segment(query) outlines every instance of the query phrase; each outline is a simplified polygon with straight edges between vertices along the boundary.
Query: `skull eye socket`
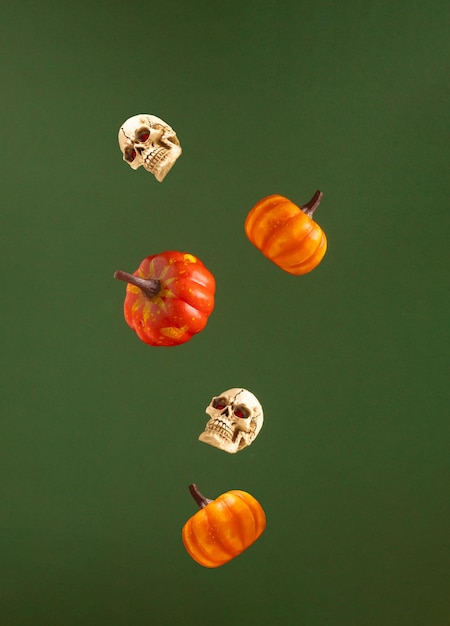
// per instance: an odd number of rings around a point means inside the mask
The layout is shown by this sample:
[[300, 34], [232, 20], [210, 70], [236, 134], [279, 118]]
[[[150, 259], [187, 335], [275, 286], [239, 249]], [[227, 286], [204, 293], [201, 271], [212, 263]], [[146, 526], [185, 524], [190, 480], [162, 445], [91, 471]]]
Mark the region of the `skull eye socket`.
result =
[[224, 409], [226, 406], [226, 400], [225, 402], [224, 398], [215, 398], [213, 401], [212, 405], [214, 409], [220, 410]]
[[140, 142], [144, 142], [147, 141], [150, 135], [150, 133], [148, 129], [144, 128], [137, 131], [135, 137], [136, 135], [136, 140]]
[[234, 410], [234, 415], [239, 418], [242, 419], [247, 419], [250, 415], [248, 411], [245, 407], [241, 406], [237, 406]]
[[125, 157], [126, 161], [131, 162], [135, 159], [137, 154], [135, 150], [134, 149], [130, 149], [125, 151]]

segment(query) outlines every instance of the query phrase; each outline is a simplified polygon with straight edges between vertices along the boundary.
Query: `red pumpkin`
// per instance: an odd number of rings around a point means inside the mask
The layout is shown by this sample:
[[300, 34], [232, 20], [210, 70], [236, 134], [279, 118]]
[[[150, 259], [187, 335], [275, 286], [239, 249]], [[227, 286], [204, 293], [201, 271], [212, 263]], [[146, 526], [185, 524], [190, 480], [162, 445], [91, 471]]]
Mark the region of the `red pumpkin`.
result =
[[258, 501], [248, 493], [240, 490], [234, 490], [224, 493], [214, 500], [206, 499], [199, 491], [194, 483], [188, 487], [191, 494], [201, 509], [188, 520], [182, 530], [182, 539], [187, 552], [196, 562], [205, 567], [212, 568], [218, 567], [230, 561], [241, 553], [259, 538], [266, 528], [266, 519], [264, 511]]
[[325, 254], [327, 247], [327, 242], [325, 234], [317, 223], [313, 221], [312, 217], [322, 198], [323, 193], [318, 190], [307, 204], [300, 208], [288, 199], [279, 195], [271, 195], [259, 201], [251, 210], [246, 219], [244, 228], [248, 239], [268, 258], [286, 272], [296, 275], [306, 274], [316, 267], [321, 261]]
[[126, 321], [142, 341], [153, 346], [175, 346], [189, 341], [193, 335], [203, 330], [214, 307], [215, 281], [214, 277], [198, 258], [193, 255], [174, 251], [168, 251], [150, 256], [144, 259], [134, 274], [118, 271], [114, 274], [114, 278], [128, 282], [124, 306], [124, 313]]

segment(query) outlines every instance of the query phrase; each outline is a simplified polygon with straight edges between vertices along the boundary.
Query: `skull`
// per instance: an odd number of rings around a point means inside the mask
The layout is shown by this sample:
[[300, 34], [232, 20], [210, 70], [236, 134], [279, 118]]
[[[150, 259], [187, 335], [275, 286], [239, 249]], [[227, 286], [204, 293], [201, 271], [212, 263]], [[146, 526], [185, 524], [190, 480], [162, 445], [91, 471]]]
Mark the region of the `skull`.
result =
[[213, 398], [206, 409], [206, 413], [210, 416], [203, 433], [199, 436], [199, 440], [230, 453], [235, 453], [251, 444], [258, 434], [263, 424], [263, 409], [257, 398], [248, 390], [241, 388], [232, 388]]
[[154, 175], [160, 183], [172, 167], [182, 151], [179, 141], [173, 129], [161, 119], [153, 115], [145, 114], [138, 114], [125, 121], [119, 130], [118, 137], [119, 144], [124, 159], [134, 171], [143, 165], [145, 169]]

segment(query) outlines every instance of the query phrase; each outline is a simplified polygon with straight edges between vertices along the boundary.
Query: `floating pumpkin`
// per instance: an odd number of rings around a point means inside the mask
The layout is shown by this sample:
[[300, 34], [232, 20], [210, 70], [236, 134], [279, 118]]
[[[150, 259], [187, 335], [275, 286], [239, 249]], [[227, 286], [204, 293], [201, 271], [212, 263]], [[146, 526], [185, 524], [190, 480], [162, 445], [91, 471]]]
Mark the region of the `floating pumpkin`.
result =
[[212, 568], [219, 567], [236, 557], [258, 539], [265, 529], [266, 525], [266, 519], [264, 511], [258, 501], [246, 491], [234, 490], [224, 493], [214, 500], [207, 499], [199, 492], [195, 484], [190, 484], [189, 489], [200, 510], [187, 521], [182, 530], [182, 539], [187, 552], [196, 562], [205, 567]]
[[198, 258], [191, 254], [174, 251], [168, 251], [150, 256], [144, 259], [133, 275], [122, 271], [115, 271], [114, 278], [127, 282], [124, 310], [125, 320], [143, 342], [155, 346], [175, 346], [189, 341], [193, 335], [203, 330], [214, 307], [215, 281], [214, 277]]
[[259, 201], [251, 210], [246, 219], [244, 228], [248, 239], [268, 258], [286, 272], [296, 275], [306, 274], [315, 268], [321, 261], [325, 254], [327, 246], [326, 236], [320, 227], [312, 218], [314, 212], [320, 203], [323, 193], [317, 190], [310, 201], [300, 208], [288, 199], [280, 195], [271, 195]]

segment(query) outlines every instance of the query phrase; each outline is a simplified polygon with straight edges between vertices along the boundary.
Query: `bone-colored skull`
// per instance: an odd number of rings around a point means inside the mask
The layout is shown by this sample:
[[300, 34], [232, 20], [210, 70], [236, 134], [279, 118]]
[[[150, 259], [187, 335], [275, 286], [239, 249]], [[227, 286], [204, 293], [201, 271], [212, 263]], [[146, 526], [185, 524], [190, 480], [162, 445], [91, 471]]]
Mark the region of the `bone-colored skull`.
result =
[[123, 155], [123, 159], [135, 170], [142, 166], [153, 175], [160, 183], [172, 167], [182, 151], [179, 141], [174, 130], [162, 120], [154, 115], [140, 114], [132, 117], [125, 121], [119, 130], [118, 137], [119, 145]]
[[230, 453], [235, 453], [250, 445], [258, 434], [263, 424], [263, 409], [257, 398], [248, 390], [241, 388], [233, 388], [223, 392], [218, 396], [213, 397], [205, 412], [211, 417], [206, 425], [204, 432], [199, 436], [199, 440]]

